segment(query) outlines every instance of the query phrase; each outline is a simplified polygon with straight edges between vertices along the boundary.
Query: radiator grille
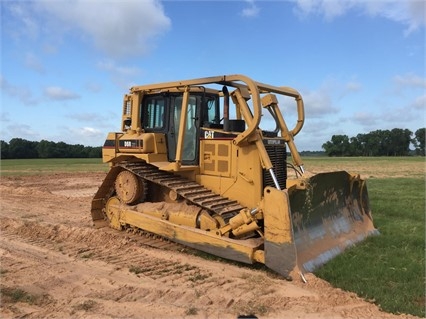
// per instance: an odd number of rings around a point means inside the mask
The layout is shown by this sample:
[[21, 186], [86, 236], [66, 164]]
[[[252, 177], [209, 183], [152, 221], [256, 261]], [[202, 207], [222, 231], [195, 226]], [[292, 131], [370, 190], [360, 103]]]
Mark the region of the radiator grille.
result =
[[[286, 187], [287, 172], [286, 167], [287, 153], [285, 144], [281, 144], [269, 145], [265, 143], [265, 147], [273, 166], [273, 170], [278, 181], [278, 183], [281, 189], [285, 189]], [[275, 185], [269, 171], [265, 170], [263, 172], [263, 187], [269, 186], [274, 187]]]

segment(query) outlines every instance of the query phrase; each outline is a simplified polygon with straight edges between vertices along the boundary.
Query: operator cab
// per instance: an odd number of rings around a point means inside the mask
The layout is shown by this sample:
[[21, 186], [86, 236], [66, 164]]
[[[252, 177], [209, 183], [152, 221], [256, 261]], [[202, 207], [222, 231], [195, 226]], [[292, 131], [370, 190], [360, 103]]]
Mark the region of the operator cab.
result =
[[[176, 155], [178, 140], [182, 111], [183, 93], [177, 92], [168, 92], [164, 93], [145, 95], [142, 100], [140, 113], [141, 115], [141, 128], [148, 133], [164, 133], [166, 137], [168, 154], [167, 152], [168, 161], [173, 163], [176, 159]], [[182, 156], [182, 165], [197, 165], [199, 162], [199, 153], [200, 127], [204, 126], [209, 127], [224, 127], [220, 123], [220, 119], [219, 96], [214, 94], [201, 92], [191, 93], [188, 99], [187, 111], [184, 132]]]

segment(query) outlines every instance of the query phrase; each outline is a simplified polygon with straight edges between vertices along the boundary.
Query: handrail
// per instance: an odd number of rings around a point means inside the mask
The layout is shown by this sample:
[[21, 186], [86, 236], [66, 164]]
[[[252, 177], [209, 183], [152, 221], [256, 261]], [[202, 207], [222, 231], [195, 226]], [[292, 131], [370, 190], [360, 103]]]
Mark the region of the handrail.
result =
[[[237, 74], [233, 75], [226, 75], [209, 77], [178, 81], [138, 86], [134, 86], [129, 90], [132, 93], [149, 90], [174, 88], [179, 87], [185, 87], [193, 85], [216, 84], [228, 85], [236, 88], [243, 87], [247, 88], [250, 92], [253, 100], [254, 110], [252, 125], [249, 126], [242, 136], [246, 137], [247, 136], [254, 132], [260, 121], [261, 115], [261, 109], [259, 93], [265, 91], [295, 98], [297, 105], [298, 120], [294, 128], [289, 131], [295, 137], [300, 131], [303, 126], [305, 117], [304, 112], [304, 104], [301, 94], [296, 90], [290, 87], [281, 86], [281, 87], [271, 85], [255, 81], [245, 75]], [[245, 84], [237, 83], [237, 82], [242, 82]]]
[[[240, 74], [225, 75], [170, 82], [161, 83], [139, 86], [135, 86], [130, 89], [131, 94], [146, 91], [151, 91], [181, 88], [185, 90], [192, 86], [198, 86], [208, 84], [217, 84], [230, 86], [236, 88], [235, 94], [247, 125], [246, 129], [235, 137], [234, 142], [237, 146], [249, 137], [256, 134], [262, 115], [262, 107], [260, 97], [260, 93], [274, 93], [295, 98], [296, 102], [298, 116], [297, 121], [293, 129], [288, 130], [283, 117], [276, 105], [276, 114], [278, 114], [278, 120], [282, 134], [290, 149], [294, 162], [303, 170], [303, 165], [295, 145], [293, 139], [301, 130], [305, 121], [304, 104], [301, 94], [296, 90], [290, 87], [280, 86], [276, 86], [254, 81], [250, 77]], [[240, 91], [248, 90], [250, 94], [253, 106], [253, 114], [251, 114], [250, 109]], [[179, 152], [178, 155], [175, 160], [179, 160]]]

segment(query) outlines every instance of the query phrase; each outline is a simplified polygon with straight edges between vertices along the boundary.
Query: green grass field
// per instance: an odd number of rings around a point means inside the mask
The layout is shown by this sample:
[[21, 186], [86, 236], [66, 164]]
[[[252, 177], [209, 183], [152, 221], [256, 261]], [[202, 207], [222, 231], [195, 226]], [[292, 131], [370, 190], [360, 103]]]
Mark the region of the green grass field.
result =
[[400, 157], [390, 158], [386, 157], [368, 158], [312, 158], [304, 158], [306, 168], [314, 172], [325, 170], [338, 170], [343, 169], [363, 175], [367, 180], [370, 203], [375, 226], [380, 232], [380, 236], [370, 238], [329, 262], [315, 273], [335, 286], [356, 293], [360, 296], [377, 304], [386, 312], [399, 313], [406, 313], [422, 317], [426, 316], [425, 305], [425, 158], [419, 157]]
[[32, 175], [48, 174], [61, 172], [62, 173], [66, 172], [70, 173], [77, 172], [108, 172], [108, 165], [103, 163], [100, 158], [81, 158], [79, 159], [27, 159], [5, 160], [0, 160], [0, 176]]
[[[317, 271], [316, 275], [326, 280], [335, 286], [356, 293], [360, 296], [379, 305], [383, 311], [395, 313], [406, 313], [422, 317], [426, 317], [425, 308], [425, 159], [420, 157], [378, 158], [312, 158], [304, 158], [305, 168], [312, 172], [342, 170], [359, 173], [368, 178], [367, 183], [374, 223], [382, 235], [369, 238], [331, 261]], [[1, 176], [33, 174], [48, 174], [60, 172], [105, 172], [109, 169], [106, 164], [102, 164], [100, 159], [37, 159], [33, 160], [1, 160]]]
[[414, 178], [386, 178], [368, 180], [370, 203], [376, 228], [380, 230], [380, 236], [370, 238], [331, 261], [316, 272], [318, 276], [328, 281], [337, 287], [354, 292], [368, 300], [372, 300], [385, 311], [396, 313], [408, 313], [425, 318], [425, 183], [424, 179]]

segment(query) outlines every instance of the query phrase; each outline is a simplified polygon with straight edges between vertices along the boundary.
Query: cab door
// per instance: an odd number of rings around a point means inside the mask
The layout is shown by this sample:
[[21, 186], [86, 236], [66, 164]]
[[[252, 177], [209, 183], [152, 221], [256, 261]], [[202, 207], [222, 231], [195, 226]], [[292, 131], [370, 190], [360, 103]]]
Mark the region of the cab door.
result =
[[170, 127], [167, 137], [168, 145], [168, 159], [171, 163], [176, 160], [176, 153], [177, 141], [180, 129], [184, 129], [184, 135], [182, 155], [182, 164], [187, 165], [198, 165], [199, 159], [199, 113], [201, 97], [194, 95], [189, 96], [186, 118], [186, 126], [183, 128], [179, 128], [182, 106], [183, 95], [173, 95], [170, 99], [170, 115], [169, 119]]

